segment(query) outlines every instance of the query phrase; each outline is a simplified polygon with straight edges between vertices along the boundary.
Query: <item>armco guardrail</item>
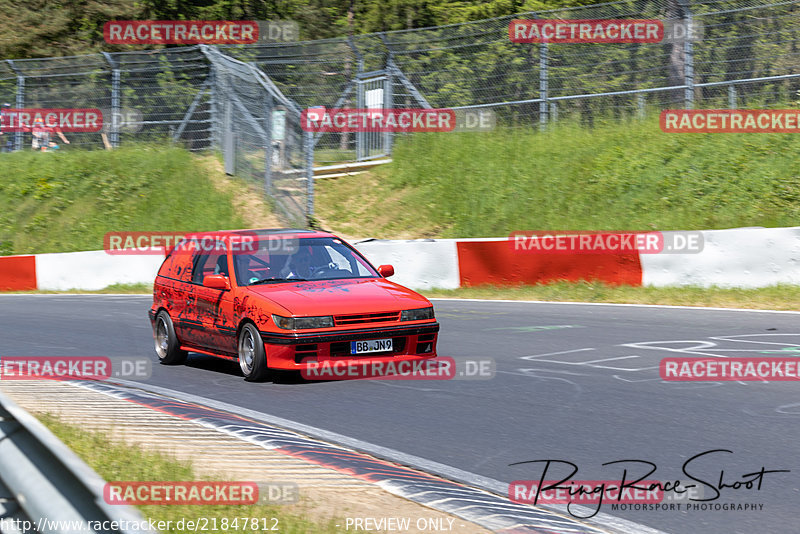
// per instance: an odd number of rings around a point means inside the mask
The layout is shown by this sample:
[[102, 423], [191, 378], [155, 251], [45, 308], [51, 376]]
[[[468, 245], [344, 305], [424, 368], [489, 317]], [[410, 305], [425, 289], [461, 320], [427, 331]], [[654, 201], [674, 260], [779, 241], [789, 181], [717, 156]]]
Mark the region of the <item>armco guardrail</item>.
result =
[[10, 496], [10, 500], [0, 503], [0, 512], [5, 506], [5, 513], [0, 515], [0, 531], [4, 534], [14, 532], [26, 533], [35, 532], [59, 534], [74, 533], [109, 533], [130, 534], [139, 533], [156, 534], [147, 528], [148, 524], [132, 507], [107, 505], [103, 498], [104, 481], [36, 419], [0, 392], [0, 497]]
[[[354, 246], [375, 265], [392, 264], [397, 274], [390, 280], [415, 289], [449, 289], [486, 284], [509, 285], [546, 283], [558, 280], [597, 280], [612, 284], [661, 287], [684, 286], [755, 288], [781, 284], [800, 284], [800, 227], [783, 228], [742, 228], [694, 232], [703, 240], [702, 250], [691, 253], [660, 253], [618, 252], [539, 254], [517, 252], [509, 243], [509, 238], [386, 240], [369, 239], [355, 242]], [[82, 252], [0, 257], [0, 290], [99, 290], [113, 284], [152, 283], [163, 258], [156, 255], [110, 255], [103, 251]], [[663, 232], [662, 237], [670, 243], [677, 232]]]

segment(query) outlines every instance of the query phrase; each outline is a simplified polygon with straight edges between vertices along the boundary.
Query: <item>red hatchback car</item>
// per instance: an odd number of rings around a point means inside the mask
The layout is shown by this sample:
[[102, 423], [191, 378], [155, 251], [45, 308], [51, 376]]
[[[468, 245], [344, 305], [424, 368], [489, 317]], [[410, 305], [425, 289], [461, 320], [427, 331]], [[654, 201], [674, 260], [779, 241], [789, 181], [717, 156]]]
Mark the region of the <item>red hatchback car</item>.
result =
[[157, 355], [163, 364], [181, 364], [190, 351], [238, 361], [246, 380], [255, 381], [266, 379], [270, 369], [303, 371], [311, 364], [318, 365], [322, 362], [363, 363], [429, 359], [435, 357], [439, 325], [435, 319], [431, 302], [420, 294], [385, 279], [395, 273], [391, 265], [383, 265], [376, 269], [355, 249], [337, 236], [326, 232], [291, 229], [206, 232], [190, 234], [167, 254], [155, 280], [152, 307], [148, 312], [153, 328]]

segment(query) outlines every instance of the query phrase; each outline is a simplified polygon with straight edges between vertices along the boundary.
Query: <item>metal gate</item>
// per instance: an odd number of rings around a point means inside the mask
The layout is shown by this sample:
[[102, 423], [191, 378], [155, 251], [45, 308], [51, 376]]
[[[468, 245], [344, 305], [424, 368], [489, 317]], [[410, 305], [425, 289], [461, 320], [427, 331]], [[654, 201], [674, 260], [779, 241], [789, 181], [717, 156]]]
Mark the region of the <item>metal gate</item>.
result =
[[[392, 95], [391, 80], [385, 71], [376, 71], [359, 75], [357, 79], [357, 109], [392, 109]], [[391, 153], [392, 132], [356, 132], [356, 159], [360, 161], [387, 156]]]

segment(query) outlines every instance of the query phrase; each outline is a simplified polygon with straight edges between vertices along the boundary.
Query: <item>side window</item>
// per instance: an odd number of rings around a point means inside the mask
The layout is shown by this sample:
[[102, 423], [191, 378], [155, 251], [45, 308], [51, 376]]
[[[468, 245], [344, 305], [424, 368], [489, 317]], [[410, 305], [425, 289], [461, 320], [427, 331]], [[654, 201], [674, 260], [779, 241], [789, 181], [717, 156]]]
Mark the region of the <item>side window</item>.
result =
[[198, 284], [202, 284], [205, 276], [216, 274], [222, 274], [229, 277], [227, 258], [225, 251], [215, 251], [213, 252], [199, 255], [196, 259], [192, 275], [192, 282]]
[[234, 254], [233, 257], [237, 283], [240, 285], [249, 285], [251, 281], [264, 279], [275, 275], [286, 262], [286, 256], [275, 256], [271, 255], [265, 250], [260, 250], [252, 254]]
[[357, 267], [358, 273], [357, 271], [357, 276], [363, 277], [364, 276], [372, 276], [372, 274], [366, 266], [359, 260], [358, 259]]

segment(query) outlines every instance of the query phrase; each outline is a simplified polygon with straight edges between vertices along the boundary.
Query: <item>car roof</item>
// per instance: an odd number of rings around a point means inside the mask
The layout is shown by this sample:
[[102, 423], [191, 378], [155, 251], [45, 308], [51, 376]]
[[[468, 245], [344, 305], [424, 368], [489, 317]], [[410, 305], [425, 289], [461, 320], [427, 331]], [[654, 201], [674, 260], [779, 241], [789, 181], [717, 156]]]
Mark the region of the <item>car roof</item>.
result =
[[225, 230], [202, 232], [197, 232], [187, 233], [185, 237], [200, 236], [214, 236], [237, 235], [254, 235], [258, 237], [264, 237], [276, 235], [285, 236], [291, 236], [299, 238], [322, 237], [337, 237], [329, 232], [313, 230], [290, 228], [269, 228], [267, 229], [251, 229]]

